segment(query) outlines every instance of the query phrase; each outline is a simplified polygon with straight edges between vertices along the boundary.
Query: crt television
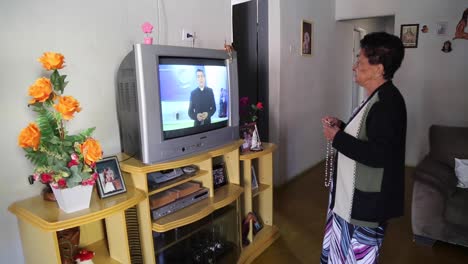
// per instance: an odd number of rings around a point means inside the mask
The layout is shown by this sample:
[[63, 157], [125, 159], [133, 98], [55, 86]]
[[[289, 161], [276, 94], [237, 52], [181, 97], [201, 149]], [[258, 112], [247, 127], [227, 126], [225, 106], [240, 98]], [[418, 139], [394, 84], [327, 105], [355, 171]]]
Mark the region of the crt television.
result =
[[141, 160], [144, 164], [149, 164], [176, 159], [186, 155], [195, 153], [219, 146], [239, 139], [238, 92], [237, 60], [234, 52], [231, 58], [226, 51], [221, 50], [155, 45], [135, 44], [132, 51], [125, 57], [119, 68], [117, 76], [116, 99], [122, 151]]

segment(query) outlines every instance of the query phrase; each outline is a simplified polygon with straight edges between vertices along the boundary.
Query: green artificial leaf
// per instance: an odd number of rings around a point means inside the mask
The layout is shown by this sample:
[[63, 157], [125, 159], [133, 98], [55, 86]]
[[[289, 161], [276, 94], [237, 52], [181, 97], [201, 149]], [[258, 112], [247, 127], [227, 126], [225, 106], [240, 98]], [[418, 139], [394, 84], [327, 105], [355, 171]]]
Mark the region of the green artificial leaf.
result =
[[60, 88], [60, 75], [57, 70], [54, 70], [50, 77], [50, 80], [54, 87], [52, 88], [57, 91], [61, 91]]
[[96, 127], [91, 127], [93, 128], [89, 128], [79, 134], [83, 136], [86, 138], [90, 137], [94, 131], [95, 131]]
[[61, 142], [60, 138], [54, 135], [54, 137], [53, 135], [51, 139], [49, 139], [49, 141], [50, 143], [55, 145], [60, 144], [61, 144]]
[[47, 155], [38, 151], [35, 151], [31, 148], [26, 148], [24, 149], [26, 153], [26, 155], [25, 153], [26, 158], [32, 162], [32, 163], [38, 167], [47, 166], [48, 164], [48, 160]]
[[70, 168], [71, 174], [72, 175], [68, 178], [67, 182], [81, 183], [83, 179], [82, 179], [80, 170], [79, 170], [78, 166], [73, 166]]
[[63, 75], [59, 77], [59, 84], [62, 94], [63, 92], [65, 87], [68, 83], [69, 82], [65, 82], [65, 77], [66, 79], [67, 75]]
[[64, 140], [63, 143], [64, 146], [69, 147], [73, 146], [73, 142], [66, 140]]

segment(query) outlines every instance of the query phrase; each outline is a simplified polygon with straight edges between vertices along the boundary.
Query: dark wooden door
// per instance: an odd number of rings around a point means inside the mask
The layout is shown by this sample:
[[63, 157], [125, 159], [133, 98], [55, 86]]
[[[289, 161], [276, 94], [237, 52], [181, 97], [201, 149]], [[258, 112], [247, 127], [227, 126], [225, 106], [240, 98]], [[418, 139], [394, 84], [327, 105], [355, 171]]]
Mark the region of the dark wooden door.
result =
[[259, 119], [257, 122], [261, 140], [268, 141], [268, 0], [258, 0], [258, 13], [257, 10], [257, 0], [253, 0], [239, 4], [233, 6], [233, 45], [237, 52], [238, 60], [239, 98], [247, 96], [251, 103], [262, 102], [264, 106], [264, 110], [259, 115]]

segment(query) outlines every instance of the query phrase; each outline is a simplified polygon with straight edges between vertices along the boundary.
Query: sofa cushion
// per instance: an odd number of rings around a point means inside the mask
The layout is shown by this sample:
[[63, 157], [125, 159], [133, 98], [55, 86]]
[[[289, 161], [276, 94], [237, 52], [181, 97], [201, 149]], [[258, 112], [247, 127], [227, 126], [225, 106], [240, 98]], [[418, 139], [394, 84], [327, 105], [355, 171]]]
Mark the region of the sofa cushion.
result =
[[445, 217], [448, 222], [456, 225], [460, 225], [468, 227], [468, 189], [457, 188], [455, 192], [448, 197], [445, 212]]
[[458, 180], [457, 188], [458, 187], [463, 188], [468, 188], [468, 159], [455, 159], [455, 173]]
[[468, 127], [452, 127], [436, 125], [432, 125], [429, 132], [430, 152], [430, 156], [434, 159], [446, 164], [452, 168], [454, 168], [455, 162], [454, 158], [464, 159], [468, 159]]
[[419, 181], [435, 188], [445, 195], [451, 194], [455, 191], [456, 187], [458, 181], [455, 175], [454, 169], [453, 169], [445, 164], [435, 160], [431, 156], [427, 156], [419, 163], [414, 172], [413, 177], [415, 181]]

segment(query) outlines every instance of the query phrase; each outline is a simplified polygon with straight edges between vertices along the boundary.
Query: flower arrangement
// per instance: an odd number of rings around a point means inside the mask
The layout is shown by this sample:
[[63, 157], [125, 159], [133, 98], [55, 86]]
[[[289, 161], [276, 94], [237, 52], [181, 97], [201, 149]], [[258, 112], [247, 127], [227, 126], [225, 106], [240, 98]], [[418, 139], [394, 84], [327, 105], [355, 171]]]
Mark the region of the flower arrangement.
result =
[[255, 122], [258, 118], [258, 113], [263, 110], [263, 104], [262, 102], [258, 102], [255, 104], [249, 104], [249, 98], [247, 97], [242, 97], [240, 100], [239, 111], [240, 109], [240, 118], [241, 124], [246, 124], [251, 122]]
[[37, 115], [36, 122], [30, 124], [19, 133], [18, 144], [26, 152], [25, 156], [35, 165], [34, 174], [29, 178], [31, 185], [35, 180], [59, 189], [70, 188], [80, 185], [94, 185], [97, 177], [95, 170], [95, 163], [102, 158], [102, 150], [99, 142], [91, 137], [95, 128], [89, 128], [76, 135], [69, 135], [65, 126], [67, 122], [74, 118], [74, 114], [81, 111], [80, 104], [74, 97], [63, 95], [64, 89], [68, 82], [65, 81], [66, 75], [60, 75], [58, 70], [64, 68], [64, 57], [61, 53], [45, 52], [39, 60], [47, 71], [52, 71], [50, 78], [42, 77], [38, 79], [29, 88], [29, 94], [32, 98], [28, 105]]
[[144, 22], [141, 27], [143, 32], [146, 34], [144, 38], [144, 44], [152, 44], [153, 40], [153, 38], [149, 36], [153, 29], [153, 25], [148, 22]]

